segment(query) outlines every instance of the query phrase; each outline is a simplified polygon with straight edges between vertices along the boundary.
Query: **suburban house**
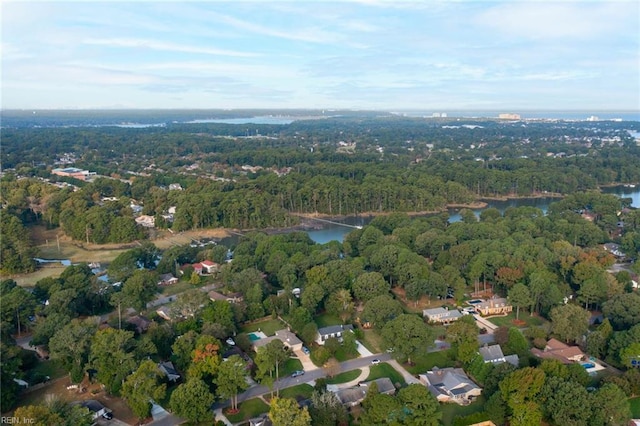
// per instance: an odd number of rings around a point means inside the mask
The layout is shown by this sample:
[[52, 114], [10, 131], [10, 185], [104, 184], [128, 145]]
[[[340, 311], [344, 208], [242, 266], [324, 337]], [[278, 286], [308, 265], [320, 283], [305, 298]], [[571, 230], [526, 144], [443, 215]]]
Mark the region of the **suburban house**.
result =
[[168, 361], [158, 363], [158, 368], [166, 377], [169, 381], [174, 382], [178, 381], [181, 377], [172, 362]]
[[378, 388], [379, 393], [390, 395], [395, 393], [396, 389], [390, 379], [386, 377], [362, 383], [357, 386], [337, 391], [336, 395], [342, 404], [349, 407], [355, 406], [361, 403], [364, 399], [371, 384], [375, 382]]
[[302, 341], [292, 332], [286, 329], [275, 331], [275, 335], [265, 338], [260, 339], [253, 342], [253, 348], [256, 352], [262, 347], [274, 340], [278, 339], [287, 347], [294, 351], [300, 351], [303, 345]]
[[207, 274], [213, 274], [218, 272], [219, 268], [219, 264], [216, 263], [209, 260], [205, 260], [201, 262], [201, 264], [203, 268], [203, 273], [205, 270]]
[[496, 344], [497, 345], [486, 346], [480, 347], [479, 352], [483, 359], [485, 363], [499, 364], [507, 362], [517, 367], [518, 367], [519, 363], [519, 359], [517, 354], [505, 356], [502, 351], [500, 345]]
[[227, 295], [211, 290], [208, 294], [209, 298], [213, 301], [227, 301], [231, 303], [241, 303], [244, 299], [241, 293], [231, 293]]
[[462, 368], [453, 368], [435, 369], [419, 376], [420, 381], [428, 387], [430, 392], [434, 395], [439, 402], [454, 402], [461, 405], [465, 405], [470, 403], [481, 394], [482, 389], [475, 384], [466, 374]]
[[166, 306], [159, 307], [156, 311], [157, 314], [164, 319], [169, 321], [173, 319], [173, 313], [171, 308]]
[[483, 316], [507, 314], [513, 311], [513, 306], [509, 304], [505, 298], [493, 298], [475, 305], [476, 311]]
[[72, 167], [67, 168], [59, 168], [53, 169], [51, 173], [58, 176], [70, 177], [84, 181], [89, 180], [90, 177], [96, 175], [96, 173], [81, 169]]
[[441, 307], [436, 308], [428, 309], [423, 310], [423, 316], [428, 322], [432, 323], [449, 324], [457, 320], [462, 317], [462, 313], [456, 309], [449, 309]]
[[144, 227], [151, 228], [155, 227], [155, 218], [154, 216], [146, 215], [141, 215], [137, 217], [136, 216], [135, 221], [136, 223]]
[[547, 343], [544, 349], [542, 350], [535, 348], [531, 349], [531, 353], [539, 358], [548, 359], [554, 359], [558, 360], [564, 364], [569, 364], [581, 361], [586, 358], [585, 354], [576, 346], [570, 346], [562, 342], [552, 338]]
[[81, 406], [88, 409], [91, 413], [94, 420], [100, 417], [104, 414], [110, 411], [103, 405], [99, 401], [92, 399], [81, 401], [76, 403]]
[[172, 274], [168, 273], [167, 274], [163, 274], [159, 276], [159, 280], [157, 284], [157, 285], [161, 286], [172, 285], [178, 282], [178, 278], [174, 277]]
[[272, 424], [271, 420], [270, 419], [266, 413], [258, 417], [250, 419], [248, 424], [250, 425], [248, 426], [271, 426]]
[[[195, 264], [191, 265], [193, 268], [195, 273], [199, 274], [197, 275], [202, 275], [204, 268], [203, 264], [201, 263], [193, 263]], [[184, 268], [190, 265], [183, 265], [183, 269]]]
[[318, 333], [316, 337], [316, 342], [320, 345], [324, 345], [324, 342], [329, 338], [336, 338], [342, 341], [342, 336], [345, 331], [349, 331], [353, 332], [353, 325], [349, 324], [345, 325], [338, 325], [325, 327], [318, 329]]
[[125, 322], [132, 325], [137, 333], [140, 334], [147, 331], [151, 323], [149, 319], [139, 315], [135, 315], [135, 316], [128, 318]]

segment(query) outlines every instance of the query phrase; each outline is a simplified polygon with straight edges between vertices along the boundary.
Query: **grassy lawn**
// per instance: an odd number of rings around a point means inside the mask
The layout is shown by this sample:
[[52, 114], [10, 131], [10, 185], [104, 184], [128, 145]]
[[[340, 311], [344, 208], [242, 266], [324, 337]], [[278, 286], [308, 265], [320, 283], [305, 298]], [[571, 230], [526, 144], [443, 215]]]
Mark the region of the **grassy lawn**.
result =
[[335, 316], [325, 313], [323, 314], [315, 317], [315, 321], [319, 329], [320, 328], [335, 325], [342, 325], [343, 323], [341, 319]]
[[386, 363], [381, 363], [381, 364], [370, 366], [370, 373], [366, 380], [367, 381], [375, 380], [376, 379], [386, 377], [390, 379], [392, 383], [396, 384], [397, 383], [403, 385], [406, 383], [402, 375], [393, 368], [393, 367]]
[[274, 336], [276, 331], [286, 328], [286, 327], [280, 320], [269, 317], [269, 319], [262, 321], [257, 322], [253, 322], [249, 324], [245, 324], [240, 327], [240, 331], [247, 333], [257, 331], [259, 330], [263, 332], [268, 336]]
[[372, 329], [364, 329], [364, 338], [361, 342], [367, 349], [373, 353], [377, 353], [381, 352], [384, 345], [381, 338], [377, 332]]
[[439, 351], [437, 352], [425, 353], [421, 355], [417, 356], [412, 359], [414, 365], [404, 367], [412, 374], [420, 374], [433, 369], [433, 367], [438, 367], [443, 368], [448, 367], [452, 367], [456, 364], [447, 356], [448, 351]]
[[51, 380], [67, 375], [66, 371], [62, 367], [56, 360], [46, 360], [38, 363], [31, 371], [31, 375], [49, 376]]
[[239, 412], [235, 414], [227, 414], [226, 411], [223, 413], [231, 423], [239, 423], [250, 419], [259, 416], [260, 414], [268, 412], [270, 408], [265, 402], [258, 398], [254, 398], [243, 402], [239, 405]]
[[442, 421], [444, 425], [451, 425], [456, 417], [461, 416], [466, 416], [478, 412], [483, 411], [485, 403], [485, 400], [483, 396], [480, 396], [476, 401], [469, 405], [465, 406], [461, 406], [455, 403], [447, 403], [441, 404], [442, 411], [443, 415], [442, 417]]
[[631, 408], [632, 418], [640, 418], [640, 397], [637, 397], [629, 399], [629, 403]]
[[[297, 400], [298, 398], [305, 399], [310, 398], [312, 394], [314, 389], [311, 385], [307, 384], [302, 384], [281, 390], [279, 392], [281, 398], [292, 398]], [[265, 395], [265, 399], [269, 400], [269, 395]]]
[[[527, 323], [523, 327], [539, 326], [547, 322], [542, 318], [536, 315], [532, 316], [527, 312], [523, 310], [521, 310], [519, 318], [522, 322], [523, 321]], [[514, 321], [516, 316], [515, 312], [511, 312], [511, 313], [505, 316], [499, 316], [487, 318], [487, 320], [494, 324], [498, 326], [502, 326], [513, 327], [514, 325], [513, 321]]]
[[348, 360], [355, 359], [359, 357], [359, 355], [357, 352], [353, 354], [349, 354], [345, 352], [344, 348], [342, 346], [335, 352], [334, 357], [340, 362], [346, 361]]
[[181, 280], [175, 284], [161, 287], [160, 293], [166, 296], [177, 294], [188, 290], [198, 288], [192, 284], [187, 280], [183, 281]]
[[303, 367], [300, 361], [296, 358], [289, 358], [279, 369], [279, 376], [284, 377], [290, 375], [295, 371], [299, 370], [303, 370]]
[[326, 383], [329, 384], [337, 384], [346, 383], [357, 378], [361, 373], [361, 369], [353, 370], [341, 373], [332, 378], [327, 378]]

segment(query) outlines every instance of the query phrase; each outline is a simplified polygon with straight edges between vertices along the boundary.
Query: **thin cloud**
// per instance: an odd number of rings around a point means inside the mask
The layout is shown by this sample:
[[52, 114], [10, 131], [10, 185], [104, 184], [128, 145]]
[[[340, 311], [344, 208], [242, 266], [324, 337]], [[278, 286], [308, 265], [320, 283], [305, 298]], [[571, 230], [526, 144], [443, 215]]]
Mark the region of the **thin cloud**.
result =
[[128, 38], [89, 38], [82, 41], [83, 44], [125, 48], [136, 48], [163, 51], [187, 53], [212, 55], [219, 56], [246, 57], [258, 57], [260, 54], [249, 52], [204, 47], [151, 40], [146, 39]]

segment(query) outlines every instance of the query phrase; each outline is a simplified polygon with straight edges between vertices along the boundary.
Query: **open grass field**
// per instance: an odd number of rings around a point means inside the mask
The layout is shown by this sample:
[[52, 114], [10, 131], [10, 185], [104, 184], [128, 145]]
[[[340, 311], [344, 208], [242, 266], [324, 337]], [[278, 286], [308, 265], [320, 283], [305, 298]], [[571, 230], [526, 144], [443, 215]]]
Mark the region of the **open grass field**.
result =
[[[279, 393], [281, 398], [285, 398], [302, 399], [302, 400], [310, 398], [312, 394], [314, 389], [312, 385], [306, 384], [300, 384], [292, 387], [280, 390]], [[270, 402], [270, 396], [265, 394], [265, 399]]]
[[381, 338], [377, 332], [371, 329], [364, 329], [364, 338], [361, 343], [370, 351], [373, 353], [378, 353], [382, 351], [384, 345]]
[[366, 380], [369, 381], [385, 377], [389, 378], [393, 384], [399, 383], [399, 384], [403, 385], [406, 383], [402, 375], [395, 370], [392, 366], [384, 362], [377, 365], [370, 366], [370, 373]]
[[[524, 323], [519, 327], [527, 327], [538, 326], [542, 325], [546, 322], [544, 319], [537, 315], [532, 316], [524, 310], [521, 311], [518, 319]], [[486, 317], [486, 319], [492, 323], [498, 326], [503, 326], [512, 327], [516, 325], [514, 323], [516, 315], [515, 312], [512, 312], [505, 316]]]
[[337, 384], [346, 383], [351, 381], [357, 378], [361, 373], [360, 369], [348, 371], [338, 374], [332, 378], [327, 378], [326, 383], [329, 384]]
[[259, 398], [254, 398], [243, 402], [239, 404], [239, 412], [235, 414], [227, 414], [226, 411], [223, 413], [231, 423], [239, 423], [250, 419], [258, 416], [269, 411], [269, 406], [264, 401]]
[[442, 417], [442, 421], [445, 426], [452, 425], [455, 418], [459, 416], [461, 417], [476, 413], [484, 410], [485, 400], [483, 396], [479, 396], [478, 399], [469, 405], [461, 406], [455, 403], [447, 403], [441, 404], [442, 411], [443, 415]]
[[442, 368], [449, 367], [453, 367], [455, 363], [447, 355], [448, 351], [440, 351], [436, 352], [431, 352], [422, 354], [417, 356], [412, 359], [413, 365], [404, 367], [412, 374], [420, 374], [433, 369], [433, 367], [438, 367]]
[[636, 418], [634, 419], [640, 418], [640, 397], [637, 397], [629, 399], [629, 402], [631, 410], [632, 418]]
[[256, 331], [260, 331], [264, 332], [268, 336], [274, 336], [276, 331], [284, 329], [286, 327], [280, 320], [267, 317], [267, 319], [260, 321], [256, 321], [251, 323], [240, 325], [240, 332], [248, 333]]

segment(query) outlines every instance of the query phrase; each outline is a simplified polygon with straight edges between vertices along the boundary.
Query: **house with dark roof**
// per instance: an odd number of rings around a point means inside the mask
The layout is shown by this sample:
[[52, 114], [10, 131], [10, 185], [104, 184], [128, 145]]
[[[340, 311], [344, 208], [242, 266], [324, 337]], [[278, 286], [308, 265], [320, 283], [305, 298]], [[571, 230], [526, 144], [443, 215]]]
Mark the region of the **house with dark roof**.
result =
[[178, 282], [178, 278], [174, 277], [171, 273], [167, 273], [165, 274], [160, 275], [159, 280], [157, 283], [158, 286], [163, 286], [172, 285]]
[[132, 325], [137, 333], [141, 334], [147, 331], [151, 323], [149, 319], [139, 315], [135, 315], [127, 319], [125, 322]]
[[449, 324], [457, 320], [462, 317], [462, 313], [456, 309], [449, 309], [441, 307], [436, 308], [428, 309], [423, 310], [423, 316], [429, 323]]
[[499, 344], [488, 346], [486, 345], [480, 348], [479, 352], [483, 359], [485, 363], [499, 364], [507, 362], [517, 367], [519, 364], [519, 360], [518, 355], [511, 355], [505, 356]]
[[318, 329], [316, 337], [316, 342], [320, 345], [324, 345], [325, 341], [330, 338], [336, 338], [341, 341], [343, 336], [344, 332], [348, 331], [353, 332], [353, 324], [347, 324], [345, 325], [338, 325], [325, 327]]
[[360, 404], [364, 399], [372, 383], [375, 382], [378, 388], [379, 393], [383, 393], [389, 395], [393, 395], [397, 390], [389, 378], [384, 377], [372, 381], [360, 383], [359, 385], [350, 388], [342, 389], [336, 392], [336, 395], [342, 404], [348, 407], [352, 407]]
[[429, 390], [436, 398], [440, 402], [454, 402], [463, 405], [469, 404], [481, 394], [482, 389], [471, 380], [461, 368], [450, 368], [440, 369], [434, 368], [433, 370], [419, 376], [420, 381], [427, 386]]
[[175, 383], [177, 381], [182, 377], [180, 375], [171, 361], [166, 361], [158, 364], [158, 368], [166, 377], [170, 381]]
[[110, 412], [103, 404], [96, 400], [92, 399], [81, 401], [76, 403], [81, 406], [88, 409], [91, 413], [94, 420], [98, 418], [104, 414]]

